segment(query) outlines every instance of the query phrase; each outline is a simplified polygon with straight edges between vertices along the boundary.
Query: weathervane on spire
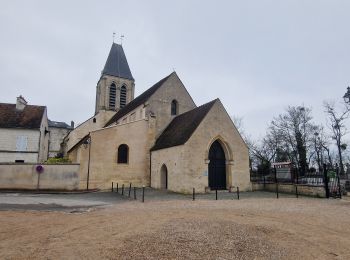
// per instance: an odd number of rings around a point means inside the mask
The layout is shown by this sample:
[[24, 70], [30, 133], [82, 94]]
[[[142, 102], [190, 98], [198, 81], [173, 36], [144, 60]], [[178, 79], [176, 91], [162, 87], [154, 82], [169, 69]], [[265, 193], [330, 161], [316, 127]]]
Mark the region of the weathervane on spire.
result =
[[123, 42], [124, 35], [121, 35], [120, 38], [121, 46]]
[[113, 44], [115, 40], [115, 34], [117, 33], [113, 32]]

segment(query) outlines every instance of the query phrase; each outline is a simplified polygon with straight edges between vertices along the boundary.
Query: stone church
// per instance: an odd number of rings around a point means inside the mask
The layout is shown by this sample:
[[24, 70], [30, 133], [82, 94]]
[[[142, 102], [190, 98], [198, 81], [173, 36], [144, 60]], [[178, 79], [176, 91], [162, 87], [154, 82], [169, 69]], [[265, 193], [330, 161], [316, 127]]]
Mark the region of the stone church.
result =
[[85, 121], [68, 134], [65, 139], [65, 150], [72, 162], [80, 163], [80, 189], [95, 188], [106, 189], [111, 187], [111, 182], [128, 185], [139, 186], [149, 186], [184, 193], [190, 193], [194, 187], [197, 192], [205, 192], [211, 189], [227, 189], [238, 186], [242, 190], [250, 190], [249, 165], [248, 149], [220, 100], [216, 99], [200, 106], [196, 105], [178, 75], [174, 72], [160, 80], [140, 95], [135, 98], [135, 83], [123, 49], [121, 45], [113, 43], [104, 68], [98, 81], [96, 89], [96, 96], [95, 115]]

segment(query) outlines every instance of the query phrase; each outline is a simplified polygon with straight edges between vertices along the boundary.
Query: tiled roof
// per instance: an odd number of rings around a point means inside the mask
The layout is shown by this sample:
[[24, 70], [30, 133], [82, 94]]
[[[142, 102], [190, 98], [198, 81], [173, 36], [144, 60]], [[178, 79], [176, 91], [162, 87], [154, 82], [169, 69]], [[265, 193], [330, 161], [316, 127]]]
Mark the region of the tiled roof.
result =
[[124, 107], [117, 112], [106, 124], [105, 127], [106, 127], [114, 123], [118, 120], [132, 111], [139, 106], [145, 103], [162, 85], [174, 72], [169, 75], [158, 82], [150, 88], [144, 92], [136, 98], [130, 102]]
[[69, 125], [64, 122], [60, 122], [48, 120], [48, 126], [51, 127], [61, 128], [72, 129], [70, 125]]
[[155, 145], [150, 150], [153, 151], [171, 147], [185, 144], [205, 117], [214, 104], [217, 100], [217, 99], [196, 108], [185, 113], [181, 114], [174, 118], [163, 132], [157, 139]]
[[103, 75], [110, 75], [127, 79], [133, 80], [133, 77], [130, 70], [124, 51], [121, 45], [114, 43], [113, 43], [108, 57], [106, 63], [102, 72]]
[[79, 146], [85, 143], [85, 141], [87, 141], [90, 137], [90, 133], [86, 135], [82, 138], [73, 146], [67, 151], [69, 153]]
[[21, 128], [36, 129], [40, 128], [41, 123], [44, 112], [46, 108], [45, 106], [26, 105], [23, 110], [17, 110], [15, 104], [0, 103], [0, 128]]

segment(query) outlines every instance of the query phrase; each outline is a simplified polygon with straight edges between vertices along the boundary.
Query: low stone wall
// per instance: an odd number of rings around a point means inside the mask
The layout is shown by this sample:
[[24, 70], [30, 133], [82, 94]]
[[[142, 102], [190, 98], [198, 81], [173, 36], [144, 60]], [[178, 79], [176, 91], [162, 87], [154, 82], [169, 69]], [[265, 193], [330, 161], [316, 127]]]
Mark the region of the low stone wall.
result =
[[[303, 195], [319, 197], [325, 198], [326, 196], [324, 187], [308, 185], [304, 185], [300, 184], [298, 185], [297, 186], [297, 190], [299, 195]], [[254, 183], [253, 181], [252, 186], [253, 191], [265, 190], [273, 192], [277, 191], [276, 190], [276, 184], [274, 183], [268, 183], [264, 185], [265, 184], [259, 183]], [[287, 184], [279, 183], [278, 186], [278, 191], [282, 193], [291, 193], [295, 194], [296, 190], [295, 185], [293, 184]]]
[[79, 190], [79, 164], [43, 164], [43, 171], [39, 175], [36, 170], [37, 164], [10, 164], [0, 163], [0, 189], [18, 189], [35, 190], [39, 189], [44, 190]]

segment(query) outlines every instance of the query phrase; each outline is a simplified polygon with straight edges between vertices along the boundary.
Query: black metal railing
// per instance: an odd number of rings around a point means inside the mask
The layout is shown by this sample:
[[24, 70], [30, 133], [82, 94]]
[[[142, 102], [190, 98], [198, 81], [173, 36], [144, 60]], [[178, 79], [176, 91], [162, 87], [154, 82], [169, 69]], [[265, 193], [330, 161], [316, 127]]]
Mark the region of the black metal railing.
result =
[[340, 180], [339, 167], [332, 168], [328, 168], [325, 164], [323, 168], [320, 172], [314, 171], [307, 172], [305, 173], [301, 173], [300, 169], [294, 168], [280, 170], [276, 168], [272, 168], [263, 172], [255, 171], [250, 171], [250, 178], [251, 182], [260, 184], [264, 184], [264, 189], [266, 184], [276, 184], [276, 191], [278, 191], [278, 184], [288, 184], [295, 185], [296, 193], [298, 197], [298, 185], [305, 185], [315, 187], [324, 187], [326, 196], [327, 198], [332, 197], [336, 198], [340, 198], [345, 191], [345, 185], [346, 184], [342, 185]]

